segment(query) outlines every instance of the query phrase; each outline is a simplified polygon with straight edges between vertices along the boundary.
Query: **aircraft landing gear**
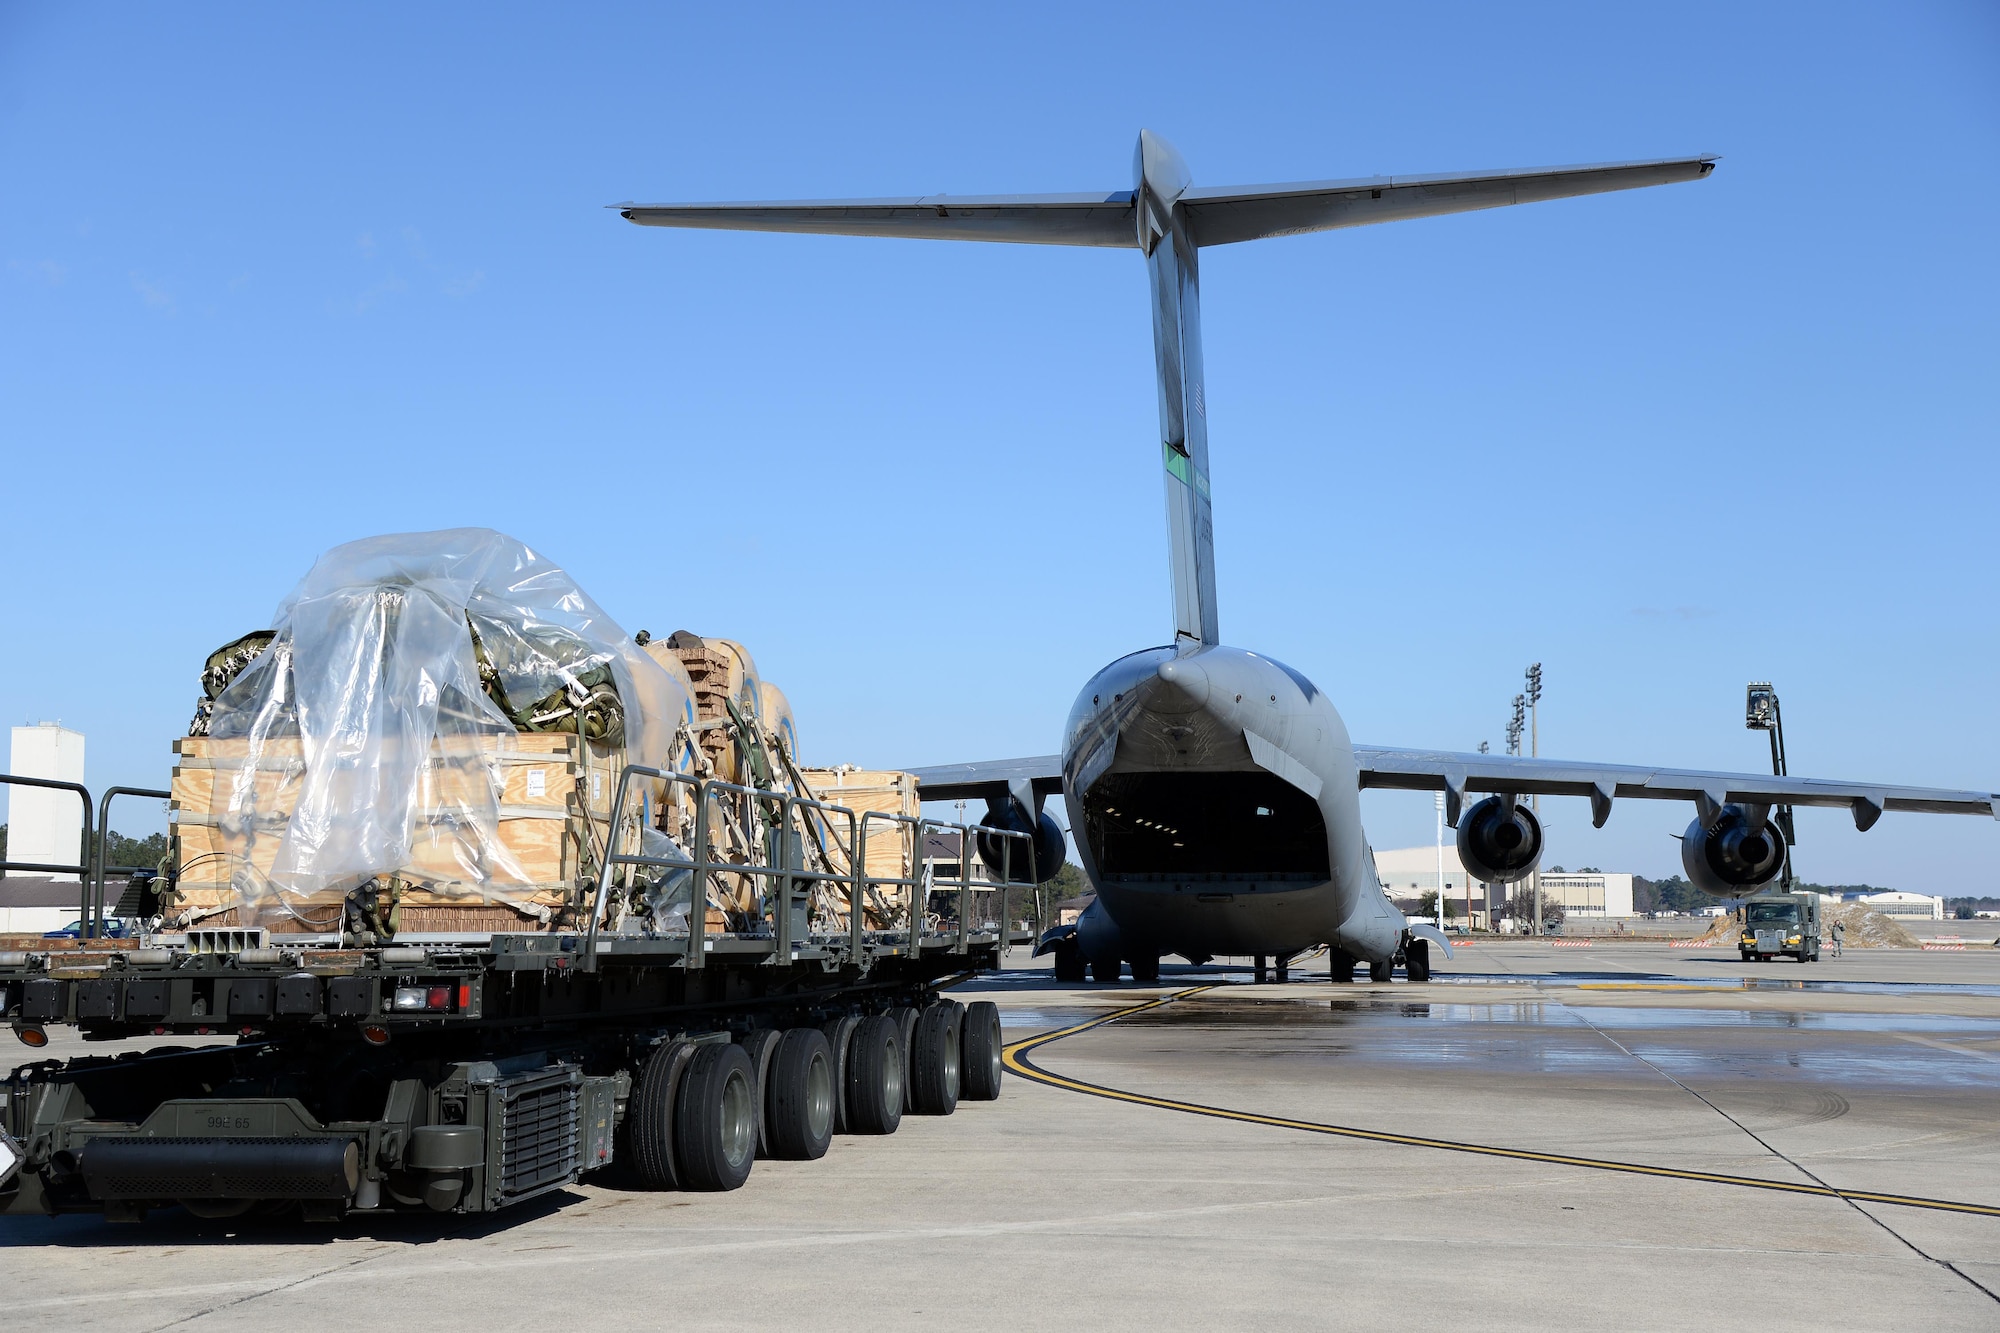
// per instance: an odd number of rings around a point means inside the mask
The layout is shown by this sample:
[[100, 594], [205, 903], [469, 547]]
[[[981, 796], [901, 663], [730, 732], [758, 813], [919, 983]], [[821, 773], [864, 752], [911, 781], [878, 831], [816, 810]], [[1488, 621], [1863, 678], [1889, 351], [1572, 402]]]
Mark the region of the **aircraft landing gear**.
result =
[[1393, 958], [1377, 961], [1372, 959], [1369, 963], [1370, 982], [1387, 982], [1393, 980]]
[[1352, 982], [1356, 960], [1354, 956], [1336, 948], [1329, 947], [1328, 955], [1330, 970], [1330, 982], [1337, 984], [1348, 984]]
[[1405, 968], [1407, 981], [1414, 983], [1427, 982], [1431, 979], [1431, 973], [1428, 940], [1412, 939], [1405, 945]]
[[1128, 959], [1128, 965], [1132, 979], [1135, 983], [1147, 985], [1157, 984], [1159, 980], [1160, 958], [1154, 955], [1139, 955]]
[[1253, 961], [1253, 977], [1255, 984], [1264, 984], [1267, 980], [1267, 957], [1263, 955], [1255, 955]]
[[1287, 982], [1289, 978], [1289, 966], [1292, 954], [1284, 954], [1277, 957], [1275, 966], [1276, 980], [1281, 983]]
[[1121, 961], [1116, 956], [1101, 960], [1092, 960], [1089, 964], [1091, 978], [1098, 983], [1110, 984], [1120, 981]]
[[1054, 953], [1054, 973], [1056, 981], [1066, 984], [1079, 984], [1085, 981], [1087, 968], [1086, 963], [1079, 950], [1072, 944], [1057, 947]]

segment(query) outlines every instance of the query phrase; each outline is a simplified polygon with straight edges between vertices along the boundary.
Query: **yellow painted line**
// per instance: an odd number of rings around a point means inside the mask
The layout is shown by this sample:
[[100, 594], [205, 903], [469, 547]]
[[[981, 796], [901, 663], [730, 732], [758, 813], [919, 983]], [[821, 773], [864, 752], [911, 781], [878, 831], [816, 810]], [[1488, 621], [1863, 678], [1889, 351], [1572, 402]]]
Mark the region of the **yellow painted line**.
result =
[[1918, 1208], [2000, 1218], [2000, 1206], [1923, 1197], [1840, 1189], [1826, 1186], [1566, 1155], [1402, 1134], [1272, 1116], [1124, 1091], [1050, 1073], [1026, 1058], [1031, 1052], [1080, 1033], [1210, 990], [1212, 986], [1198, 986], [1117, 1009], [1093, 1019], [1006, 1045], [1003, 1050], [1003, 1064], [1014, 1073], [1046, 1086], [1127, 1103], [1238, 1122], [1358, 1140], [1571, 1167], [1887, 1205]]

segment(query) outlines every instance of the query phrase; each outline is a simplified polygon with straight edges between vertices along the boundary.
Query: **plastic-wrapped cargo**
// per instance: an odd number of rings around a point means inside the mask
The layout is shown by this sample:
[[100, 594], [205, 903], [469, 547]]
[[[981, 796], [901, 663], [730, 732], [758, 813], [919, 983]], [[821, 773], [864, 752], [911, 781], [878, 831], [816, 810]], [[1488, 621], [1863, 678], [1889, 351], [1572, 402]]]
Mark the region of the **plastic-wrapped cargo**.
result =
[[625, 763], [671, 769], [678, 727], [695, 716], [687, 673], [646, 653], [562, 569], [514, 538], [483, 528], [365, 538], [327, 551], [279, 607], [268, 644], [214, 693], [179, 748], [175, 792], [182, 856], [183, 920], [233, 911], [237, 922], [284, 931], [326, 931], [349, 925], [355, 896], [387, 888], [399, 909], [431, 910], [435, 929], [483, 924], [451, 909], [497, 906], [543, 922], [560, 913], [601, 853], [616, 776]]

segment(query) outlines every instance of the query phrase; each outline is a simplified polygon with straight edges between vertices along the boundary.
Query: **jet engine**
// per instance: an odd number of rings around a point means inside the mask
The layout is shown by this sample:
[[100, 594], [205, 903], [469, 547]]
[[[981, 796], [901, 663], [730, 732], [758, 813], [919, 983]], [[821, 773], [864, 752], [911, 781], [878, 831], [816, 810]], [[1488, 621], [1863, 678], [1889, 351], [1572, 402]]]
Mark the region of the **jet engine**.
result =
[[1545, 849], [1541, 824], [1529, 808], [1495, 796], [1481, 800], [1463, 813], [1457, 827], [1457, 848], [1461, 862], [1473, 879], [1490, 883], [1511, 883], [1527, 877], [1537, 866]]
[[990, 801], [983, 822], [986, 826], [1033, 834], [1032, 849], [1020, 839], [1009, 839], [983, 834], [977, 837], [977, 850], [980, 860], [997, 875], [1002, 872], [1004, 849], [1006, 873], [1014, 883], [1043, 882], [1054, 877], [1066, 861], [1067, 843], [1063, 831], [1048, 812], [1041, 812], [1031, 824], [1027, 812], [1010, 797]]
[[1682, 860], [1689, 882], [1714, 896], [1738, 896], [1767, 884], [1777, 877], [1784, 865], [1785, 843], [1775, 823], [1765, 818], [1752, 818], [1752, 812], [1739, 804], [1727, 804], [1706, 827], [1698, 816], [1688, 827], [1682, 839]]

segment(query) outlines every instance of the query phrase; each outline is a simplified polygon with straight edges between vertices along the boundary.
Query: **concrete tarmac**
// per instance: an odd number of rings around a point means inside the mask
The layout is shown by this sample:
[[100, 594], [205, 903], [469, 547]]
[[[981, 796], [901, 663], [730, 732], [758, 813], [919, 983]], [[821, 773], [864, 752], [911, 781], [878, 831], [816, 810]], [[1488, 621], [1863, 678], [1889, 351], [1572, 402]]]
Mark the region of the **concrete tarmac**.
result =
[[[0, 1284], [11, 1328], [546, 1328], [553, 1320], [613, 1327], [1204, 1328], [1283, 1323], [1431, 1328], [2000, 1328], [2000, 1216], [1857, 1200], [1835, 1192], [1915, 1197], [2000, 1211], [2000, 952], [1853, 951], [1840, 962], [1742, 964], [1734, 955], [1627, 943], [1568, 949], [1527, 941], [1466, 947], [1428, 983], [1329, 985], [1322, 962], [1260, 987], [1243, 968], [1165, 969], [1160, 986], [1060, 986], [1028, 963], [954, 992], [999, 1002], [1010, 1042], [1073, 1026], [1165, 996], [1180, 997], [1036, 1047], [1025, 1057], [1050, 1079], [1100, 1088], [1097, 1094], [1010, 1076], [1000, 1102], [964, 1104], [951, 1118], [908, 1118], [893, 1138], [840, 1137], [822, 1162], [759, 1162], [746, 1188], [728, 1195], [652, 1194], [591, 1182], [516, 1211], [474, 1220], [378, 1219], [321, 1227], [201, 1221], [171, 1209], [136, 1227], [78, 1218], [0, 1218]], [[1501, 1157], [1425, 1145], [1433, 1140], [1522, 1153]], [[1222, 1119], [1179, 1103], [1265, 1119]]]

